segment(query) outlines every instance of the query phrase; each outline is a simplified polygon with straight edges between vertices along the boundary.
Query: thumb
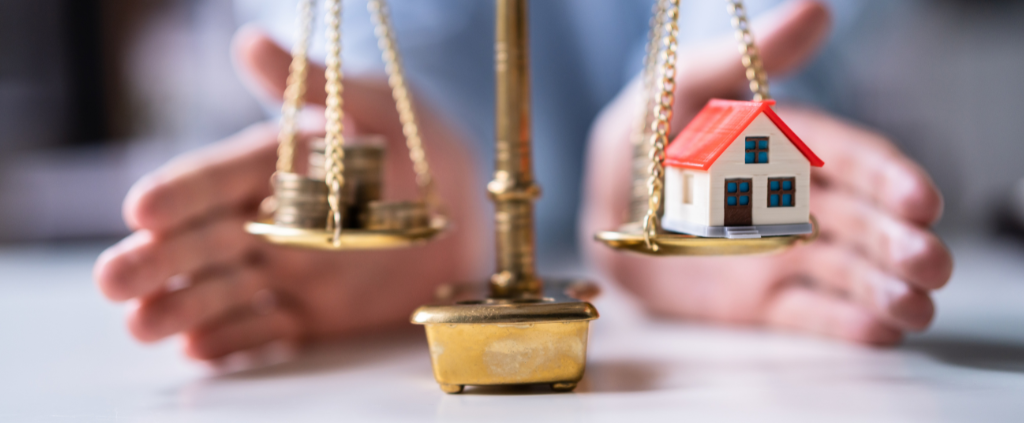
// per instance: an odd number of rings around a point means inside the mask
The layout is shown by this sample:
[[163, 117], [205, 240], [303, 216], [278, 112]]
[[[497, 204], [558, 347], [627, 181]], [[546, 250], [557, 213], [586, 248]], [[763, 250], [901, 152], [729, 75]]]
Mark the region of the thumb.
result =
[[[815, 0], [795, 0], [778, 7], [753, 21], [752, 29], [765, 69], [769, 76], [777, 76], [793, 71], [808, 61], [818, 49], [827, 36], [830, 25], [830, 15], [825, 5]], [[680, 51], [676, 87], [677, 103], [688, 121], [690, 114], [700, 109], [712, 97], [736, 97], [748, 85], [735, 38], [731, 36], [720, 40], [693, 46]], [[727, 19], [724, 5], [722, 19]]]

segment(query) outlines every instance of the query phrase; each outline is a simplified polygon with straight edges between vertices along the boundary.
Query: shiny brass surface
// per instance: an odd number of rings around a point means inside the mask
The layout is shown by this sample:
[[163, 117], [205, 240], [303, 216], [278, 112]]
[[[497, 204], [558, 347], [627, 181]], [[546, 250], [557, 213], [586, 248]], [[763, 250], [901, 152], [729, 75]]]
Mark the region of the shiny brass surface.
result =
[[561, 392], [568, 392], [574, 390], [577, 386], [577, 382], [559, 382], [557, 383], [551, 383], [551, 387], [554, 391]]
[[444, 393], [459, 393], [466, 385], [549, 384], [556, 392], [573, 390], [585, 371], [589, 322], [599, 316], [592, 304], [570, 297], [589, 298], [597, 294], [597, 286], [584, 282], [540, 281], [535, 272], [533, 203], [541, 192], [533, 177], [530, 138], [530, 89], [526, 0], [496, 0], [496, 33], [495, 56], [496, 84], [496, 166], [494, 178], [486, 187], [496, 209], [497, 269], [487, 285], [488, 294], [484, 295], [482, 285], [469, 289], [450, 288], [445, 291], [447, 298], [445, 303], [419, 307], [411, 317], [413, 323], [425, 326], [435, 377]]
[[491, 296], [500, 298], [535, 297], [540, 293], [542, 283], [535, 273], [534, 254], [534, 211], [533, 202], [541, 193], [534, 181], [532, 169], [530, 119], [530, 86], [527, 23], [527, 2], [523, 0], [497, 0], [495, 59], [496, 83], [496, 163], [494, 177], [487, 187], [496, 209], [497, 270], [491, 281]]
[[815, 232], [805, 235], [766, 237], [751, 239], [708, 238], [674, 233], [659, 233], [651, 240], [659, 246], [656, 251], [647, 247], [642, 227], [639, 221], [625, 224], [616, 231], [604, 231], [596, 234], [595, 239], [612, 248], [654, 256], [676, 256], [680, 255], [699, 256], [733, 255], [761, 254], [781, 251], [796, 245], [813, 241], [818, 235], [818, 224], [812, 215], [811, 220]]
[[739, 49], [742, 55], [741, 60], [745, 70], [745, 74], [749, 82], [749, 87], [753, 95], [753, 100], [758, 101], [771, 99], [766, 72], [765, 72], [760, 54], [750, 30], [750, 26], [747, 16], [746, 9], [742, 0], [728, 0], [727, 9], [731, 17], [731, 22], [735, 32], [735, 37], [739, 45]]
[[464, 385], [493, 385], [547, 383], [559, 391], [571, 390], [582, 377], [585, 369], [589, 322], [600, 316], [592, 305], [569, 297], [573, 292], [594, 292], [590, 283], [581, 281], [547, 281], [542, 298], [536, 299], [506, 299], [482, 298], [480, 289], [465, 291], [444, 303], [419, 307], [410, 318], [413, 323], [425, 326], [435, 377], [444, 392], [459, 393]]
[[461, 393], [465, 387], [463, 385], [441, 384], [440, 385], [441, 390], [446, 393], [453, 394]]
[[392, 26], [388, 6], [386, 0], [369, 0], [367, 6], [375, 25], [374, 31], [377, 37], [392, 94], [396, 107], [412, 165], [420, 191], [421, 201], [425, 203], [430, 211], [436, 210], [439, 206], [434, 182], [420, 134], [418, 122], [415, 111], [412, 95], [406, 84], [404, 69]]
[[[597, 311], [590, 303], [559, 296], [542, 298], [534, 300], [517, 300], [483, 299], [456, 301], [450, 303], [424, 306], [416, 310], [410, 321], [415, 324], [465, 324], [506, 323], [535, 323], [540, 322], [593, 320], [600, 316]], [[557, 282], [546, 284], [558, 286]]]
[[334, 242], [334, 230], [294, 228], [275, 225], [269, 220], [263, 220], [247, 223], [245, 228], [248, 233], [259, 236], [274, 244], [294, 247], [327, 250], [366, 250], [400, 248], [412, 246], [424, 243], [432, 239], [444, 231], [448, 224], [444, 217], [434, 216], [427, 227], [396, 230], [347, 229], [341, 233], [338, 244]]
[[298, 5], [299, 11], [299, 36], [292, 50], [292, 61], [290, 65], [282, 107], [281, 127], [278, 138], [279, 142], [277, 168], [277, 172], [290, 173], [294, 171], [294, 154], [297, 131], [296, 116], [303, 105], [307, 87], [306, 83], [308, 72], [308, 49], [312, 32], [314, 12], [312, 0], [300, 0]]
[[426, 325], [426, 333], [429, 344], [435, 378], [441, 386], [490, 385], [546, 383], [576, 383], [582, 378], [585, 368], [588, 327], [588, 321], [571, 322], [461, 325], [457, 324], [438, 324]]
[[656, 251], [661, 247], [652, 240], [660, 231], [660, 218], [663, 207], [664, 165], [665, 149], [668, 145], [675, 98], [676, 61], [678, 26], [679, 0], [660, 0], [656, 10], [657, 26], [652, 28], [660, 37], [664, 37], [663, 48], [658, 55], [661, 64], [657, 88], [654, 98], [650, 127], [648, 156], [650, 161], [647, 181], [648, 209], [642, 221], [646, 248]]
[[642, 79], [644, 112], [640, 117], [631, 138], [632, 150], [632, 161], [631, 166], [632, 182], [630, 198], [629, 217], [629, 222], [639, 222], [644, 220], [649, 210], [648, 180], [650, 173], [649, 169], [651, 162], [649, 156], [652, 152], [652, 144], [650, 140], [654, 133], [655, 113], [657, 109], [655, 102], [656, 98], [655, 92], [658, 84], [659, 69], [658, 67], [663, 37], [666, 8], [665, 0], [657, 0], [653, 6], [652, 17], [650, 21], [648, 39], [641, 77]]
[[342, 188], [345, 184], [344, 169], [344, 149], [345, 141], [343, 125], [344, 121], [343, 92], [343, 73], [341, 50], [342, 46], [341, 35], [342, 7], [341, 0], [325, 0], [325, 13], [326, 39], [325, 76], [326, 81], [325, 90], [327, 94], [325, 112], [325, 158], [325, 182], [329, 190], [328, 201], [330, 208], [330, 217], [327, 221], [327, 230], [332, 233], [332, 240], [336, 247], [340, 246], [344, 215], [344, 205]]

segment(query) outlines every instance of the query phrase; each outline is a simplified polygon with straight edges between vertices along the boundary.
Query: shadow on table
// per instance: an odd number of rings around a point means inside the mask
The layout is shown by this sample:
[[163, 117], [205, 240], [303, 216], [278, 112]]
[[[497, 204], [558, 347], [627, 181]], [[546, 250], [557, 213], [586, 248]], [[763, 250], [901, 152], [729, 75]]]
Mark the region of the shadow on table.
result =
[[964, 337], [942, 336], [928, 336], [908, 341], [904, 348], [923, 353], [935, 359], [950, 365], [988, 370], [1006, 371], [1024, 373], [1024, 344], [1016, 344], [1010, 341], [1002, 340], [989, 340]]
[[657, 390], [664, 388], [662, 381], [664, 375], [677, 364], [664, 363], [651, 361], [600, 361], [589, 364], [584, 377], [577, 389], [578, 392], [641, 392]]
[[297, 356], [282, 363], [257, 367], [252, 369], [226, 373], [218, 376], [217, 379], [257, 379], [310, 374], [321, 374], [341, 369], [366, 367], [376, 363], [396, 359], [413, 351], [418, 354], [425, 353], [426, 343], [420, 330], [415, 332], [398, 330], [309, 346]]

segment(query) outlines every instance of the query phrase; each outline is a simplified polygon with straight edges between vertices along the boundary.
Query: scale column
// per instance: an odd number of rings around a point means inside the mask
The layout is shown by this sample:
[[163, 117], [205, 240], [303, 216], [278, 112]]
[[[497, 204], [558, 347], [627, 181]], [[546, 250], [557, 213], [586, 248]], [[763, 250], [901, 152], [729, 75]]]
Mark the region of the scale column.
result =
[[496, 32], [495, 55], [496, 83], [496, 165], [494, 178], [488, 185], [488, 191], [496, 209], [497, 269], [490, 282], [491, 296], [495, 298], [528, 298], [541, 296], [543, 282], [536, 276], [534, 258], [534, 215], [533, 203], [540, 194], [540, 189], [534, 180], [532, 168], [530, 110], [530, 82], [526, 0], [496, 0]]

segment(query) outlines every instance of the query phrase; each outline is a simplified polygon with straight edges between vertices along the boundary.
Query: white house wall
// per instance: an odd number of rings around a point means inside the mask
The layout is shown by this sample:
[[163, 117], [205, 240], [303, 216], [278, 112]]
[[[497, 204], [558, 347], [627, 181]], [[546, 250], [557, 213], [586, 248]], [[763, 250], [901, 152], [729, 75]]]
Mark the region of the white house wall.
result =
[[[810, 165], [808, 160], [785, 136], [782, 132], [763, 112], [737, 137], [727, 149], [709, 169], [709, 180], [697, 186], [710, 186], [708, 226], [724, 226], [724, 196], [725, 180], [735, 178], [751, 178], [753, 186], [752, 201], [752, 224], [759, 225], [806, 223], [809, 218]], [[793, 207], [768, 207], [768, 177], [795, 177], [796, 189]], [[745, 138], [749, 136], [767, 136], [769, 140], [769, 162], [764, 164], [745, 164]]]
[[[709, 186], [710, 174], [704, 171], [672, 167], [667, 167], [666, 172], [665, 195], [665, 216], [672, 216], [676, 219], [681, 219], [694, 223], [710, 226], [709, 204], [710, 192]], [[684, 174], [689, 174], [693, 176], [692, 204], [683, 204]]]

